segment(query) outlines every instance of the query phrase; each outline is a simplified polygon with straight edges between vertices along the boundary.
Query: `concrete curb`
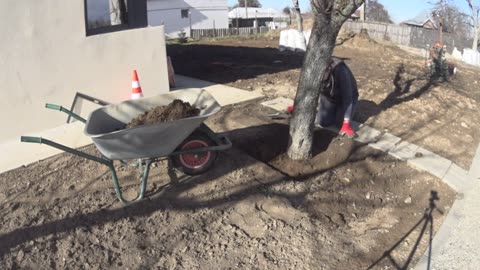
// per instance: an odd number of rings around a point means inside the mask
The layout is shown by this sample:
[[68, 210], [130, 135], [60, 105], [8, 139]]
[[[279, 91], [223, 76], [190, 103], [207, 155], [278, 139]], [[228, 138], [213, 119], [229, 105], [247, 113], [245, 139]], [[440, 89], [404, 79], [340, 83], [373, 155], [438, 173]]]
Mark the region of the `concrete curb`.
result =
[[457, 198], [433, 240], [431, 258], [428, 250], [424, 253], [415, 267], [414, 270], [433, 269], [476, 269], [480, 263], [480, 259], [476, 255], [480, 246], [480, 234], [471, 232], [472, 229], [477, 230], [480, 225], [480, 220], [478, 216], [480, 209], [477, 192], [480, 186], [478, 180], [480, 176], [480, 144], [468, 172], [453, 164], [449, 169], [443, 179], [448, 184], [455, 188], [459, 193]]

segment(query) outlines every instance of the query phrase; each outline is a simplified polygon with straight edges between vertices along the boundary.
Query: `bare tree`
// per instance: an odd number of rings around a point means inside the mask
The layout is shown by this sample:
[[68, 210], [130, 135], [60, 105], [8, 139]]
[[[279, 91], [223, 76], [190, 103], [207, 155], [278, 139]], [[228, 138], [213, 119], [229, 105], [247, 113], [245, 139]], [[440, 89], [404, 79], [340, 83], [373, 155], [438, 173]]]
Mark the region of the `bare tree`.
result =
[[111, 25], [115, 25], [124, 24], [128, 23], [127, 11], [127, 7], [126, 0], [109, 0], [110, 6], [110, 19]]
[[299, 5], [299, 1], [297, 0], [293, 0], [293, 9], [296, 17], [297, 25], [297, 29], [301, 34], [303, 31], [303, 19], [301, 13], [300, 7]]
[[297, 90], [294, 106], [295, 107], [290, 124], [290, 142], [288, 150], [288, 156], [294, 160], [303, 160], [311, 158], [311, 154], [313, 139], [313, 133], [316, 110], [320, 93], [319, 89], [325, 85], [321, 78], [322, 78], [328, 67], [335, 46], [336, 38], [341, 27], [346, 20], [363, 4], [364, 0], [311, 0], [312, 10], [314, 17], [314, 22], [311, 35], [305, 56]]
[[238, 0], [238, 4], [234, 6], [237, 7], [260, 7], [262, 6], [258, 0]]
[[467, 1], [471, 11], [472, 16], [471, 14], [473, 25], [474, 37], [472, 47], [472, 49], [476, 51], [478, 47], [478, 43], [480, 32], [479, 18], [480, 6], [476, 5], [475, 5], [473, 0], [465, 0]]
[[368, 1], [367, 10], [367, 20], [371, 21], [389, 23], [393, 23], [388, 12], [383, 5], [377, 0], [370, 0]]
[[[452, 33], [460, 37], [464, 38], [468, 36], [470, 32], [469, 19], [469, 15], [465, 14], [456, 6], [452, 0], [440, 0], [434, 3], [433, 2], [434, 8], [433, 13], [440, 15], [435, 19], [442, 18], [442, 27], [444, 32]], [[437, 25], [441, 23], [437, 21]]]

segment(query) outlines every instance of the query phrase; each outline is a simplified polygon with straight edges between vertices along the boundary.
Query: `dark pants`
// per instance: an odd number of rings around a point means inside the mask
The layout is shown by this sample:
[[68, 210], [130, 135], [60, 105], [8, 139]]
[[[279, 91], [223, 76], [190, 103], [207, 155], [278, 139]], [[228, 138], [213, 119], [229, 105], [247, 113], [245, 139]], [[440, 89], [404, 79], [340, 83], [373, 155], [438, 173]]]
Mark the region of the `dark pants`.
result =
[[357, 101], [354, 101], [351, 105], [346, 108], [340, 104], [336, 104], [323, 97], [324, 98], [320, 97], [318, 111], [315, 123], [323, 127], [334, 126], [340, 127], [342, 125], [344, 118], [352, 119], [355, 109]]

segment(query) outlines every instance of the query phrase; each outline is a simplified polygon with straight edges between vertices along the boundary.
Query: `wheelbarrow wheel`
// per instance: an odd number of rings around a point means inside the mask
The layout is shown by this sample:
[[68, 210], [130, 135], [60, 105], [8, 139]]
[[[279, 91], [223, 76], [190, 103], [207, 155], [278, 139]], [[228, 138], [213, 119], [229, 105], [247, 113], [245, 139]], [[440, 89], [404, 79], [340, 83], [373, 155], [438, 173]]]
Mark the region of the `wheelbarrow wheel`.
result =
[[[217, 155], [217, 151], [204, 151], [206, 152], [184, 154], [176, 155], [172, 157], [175, 167], [184, 173], [190, 175], [196, 175], [201, 174], [209, 170], [214, 163], [216, 159]], [[215, 146], [214, 142], [206, 136], [198, 132], [195, 132], [184, 141], [177, 149], [178, 151]]]

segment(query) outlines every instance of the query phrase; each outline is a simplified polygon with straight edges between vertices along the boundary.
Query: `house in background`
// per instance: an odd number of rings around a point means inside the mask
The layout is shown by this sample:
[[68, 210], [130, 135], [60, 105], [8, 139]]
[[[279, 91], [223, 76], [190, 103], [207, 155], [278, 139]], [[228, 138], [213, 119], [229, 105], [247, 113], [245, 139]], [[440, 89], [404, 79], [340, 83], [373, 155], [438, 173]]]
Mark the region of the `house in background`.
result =
[[434, 18], [433, 18], [431, 13], [427, 11], [424, 11], [420, 13], [415, 17], [414, 18], [401, 23], [400, 25], [403, 25], [417, 28], [436, 29], [437, 29], [437, 25]]
[[271, 8], [257, 8], [251, 7], [247, 8], [243, 7], [238, 7], [233, 9], [228, 13], [228, 17], [230, 22], [230, 27], [258, 27], [267, 26], [273, 29], [281, 28], [285, 28], [290, 22], [290, 16], [279, 11]]
[[164, 25], [167, 37], [172, 38], [177, 38], [180, 32], [185, 32], [187, 37], [190, 35], [190, 29], [211, 29], [228, 28], [228, 7], [227, 0], [148, 0], [147, 4], [148, 24], [152, 26]]

